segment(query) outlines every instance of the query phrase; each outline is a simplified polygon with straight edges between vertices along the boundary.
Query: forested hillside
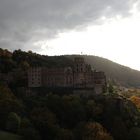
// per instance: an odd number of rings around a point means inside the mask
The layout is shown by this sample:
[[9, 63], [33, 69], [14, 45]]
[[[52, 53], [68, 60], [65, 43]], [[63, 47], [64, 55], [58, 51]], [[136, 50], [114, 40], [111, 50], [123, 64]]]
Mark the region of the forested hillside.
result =
[[87, 62], [92, 65], [93, 68], [99, 70], [104, 71], [106, 73], [107, 77], [108, 78], [112, 79], [121, 85], [129, 87], [140, 87], [140, 71], [135, 70], [128, 67], [123, 66], [111, 61], [110, 60], [95, 56], [84, 56]]
[[[60, 56], [49, 56], [41, 55], [34, 53], [30, 51], [26, 52], [19, 50], [15, 50], [13, 53], [8, 51], [9, 50], [4, 50], [0, 49], [0, 72], [5, 73], [10, 72], [15, 69], [19, 68], [26, 69], [30, 67], [38, 66], [57, 67], [72, 66], [73, 64], [73, 58], [77, 55], [64, 56], [66, 55]], [[139, 88], [140, 86], [140, 71], [134, 70], [127, 67], [123, 66], [101, 57], [93, 56], [83, 55], [87, 63], [91, 64], [92, 68], [97, 70], [98, 71], [104, 71], [107, 77], [107, 79], [110, 79], [120, 85], [128, 87], [135, 87]]]
[[[20, 50], [16, 50], [13, 52], [6, 50], [0, 49], [0, 131], [0, 139], [4, 138], [6, 139], [10, 138], [14, 140], [61, 140], [125, 140], [140, 140], [140, 121], [139, 102], [139, 98], [133, 97], [129, 99], [117, 93], [113, 88], [113, 86], [108, 87], [107, 92], [97, 95], [94, 93], [89, 96], [79, 96], [71, 92], [69, 94], [64, 90], [55, 94], [52, 90], [49, 94], [45, 88], [28, 88], [27, 81], [27, 72], [30, 67], [42, 66], [53, 67], [61, 67], [73, 65], [73, 55], [69, 56], [45, 56], [34, 53], [30, 51], [26, 52]], [[133, 84], [133, 76], [129, 74], [131, 70], [133, 74], [135, 71], [125, 67], [119, 65], [105, 59], [93, 56], [84, 56], [87, 62], [91, 64], [95, 69], [105, 71], [108, 76], [111, 72], [112, 79], [120, 77], [120, 84], [122, 79], [125, 85], [128, 85], [128, 80], [124, 79], [126, 78], [125, 72], [129, 75], [128, 77], [134, 86], [136, 86], [135, 81]], [[140, 72], [137, 72], [137, 78]]]

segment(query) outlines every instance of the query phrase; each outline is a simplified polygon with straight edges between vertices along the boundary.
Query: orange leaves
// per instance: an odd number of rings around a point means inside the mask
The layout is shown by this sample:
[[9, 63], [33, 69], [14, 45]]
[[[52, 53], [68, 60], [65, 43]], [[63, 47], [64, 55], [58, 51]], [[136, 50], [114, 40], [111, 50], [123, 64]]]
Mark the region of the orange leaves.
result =
[[140, 97], [134, 96], [134, 95], [129, 98], [135, 105], [136, 105], [139, 110], [140, 108]]

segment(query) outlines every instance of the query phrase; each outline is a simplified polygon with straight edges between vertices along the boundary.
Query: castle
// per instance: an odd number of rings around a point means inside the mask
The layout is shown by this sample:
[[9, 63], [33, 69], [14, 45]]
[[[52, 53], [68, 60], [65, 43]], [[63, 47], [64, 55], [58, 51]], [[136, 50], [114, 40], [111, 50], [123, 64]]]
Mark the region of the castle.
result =
[[39, 67], [29, 69], [28, 74], [28, 86], [31, 87], [38, 87], [57, 88], [64, 88], [83, 89], [95, 89], [93, 90], [97, 93], [100, 93], [104, 91], [106, 87], [106, 77], [104, 73], [105, 72], [97, 71], [93, 71], [90, 65], [85, 63], [85, 61], [83, 57], [75, 57], [73, 64], [73, 67], [69, 66], [70, 67], [57, 68]]

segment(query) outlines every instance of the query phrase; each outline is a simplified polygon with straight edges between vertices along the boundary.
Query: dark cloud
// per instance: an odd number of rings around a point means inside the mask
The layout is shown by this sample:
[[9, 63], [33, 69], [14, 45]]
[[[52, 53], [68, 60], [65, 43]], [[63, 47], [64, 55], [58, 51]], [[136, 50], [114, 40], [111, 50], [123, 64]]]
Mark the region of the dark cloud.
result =
[[[86, 26], [91, 23], [98, 21], [102, 16], [106, 16], [108, 18], [116, 15], [127, 16], [130, 14], [129, 12], [136, 0], [0, 0], [0, 47], [14, 49], [20, 48], [23, 49], [30, 49], [35, 50], [32, 45], [32, 42], [37, 41], [43, 39], [49, 39], [54, 37], [60, 32], [72, 29], [75, 29], [82, 26]], [[30, 45], [28, 47], [25, 45]]]

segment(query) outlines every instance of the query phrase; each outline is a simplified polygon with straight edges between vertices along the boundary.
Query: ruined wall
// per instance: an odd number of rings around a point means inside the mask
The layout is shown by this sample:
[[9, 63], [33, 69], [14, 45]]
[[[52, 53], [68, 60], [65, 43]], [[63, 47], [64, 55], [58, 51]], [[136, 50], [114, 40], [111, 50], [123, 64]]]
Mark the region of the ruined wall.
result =
[[104, 86], [106, 86], [106, 77], [104, 73], [105, 72], [102, 72], [92, 71], [91, 66], [85, 63], [83, 58], [77, 57], [79, 58], [75, 58], [74, 63], [74, 67], [56, 68], [48, 68], [44, 67], [40, 68], [31, 68], [28, 72], [28, 86], [31, 87], [52, 87], [56, 88], [59, 87], [72, 88], [91, 89], [91, 88], [95, 89], [96, 92], [99, 93], [103, 91]]

